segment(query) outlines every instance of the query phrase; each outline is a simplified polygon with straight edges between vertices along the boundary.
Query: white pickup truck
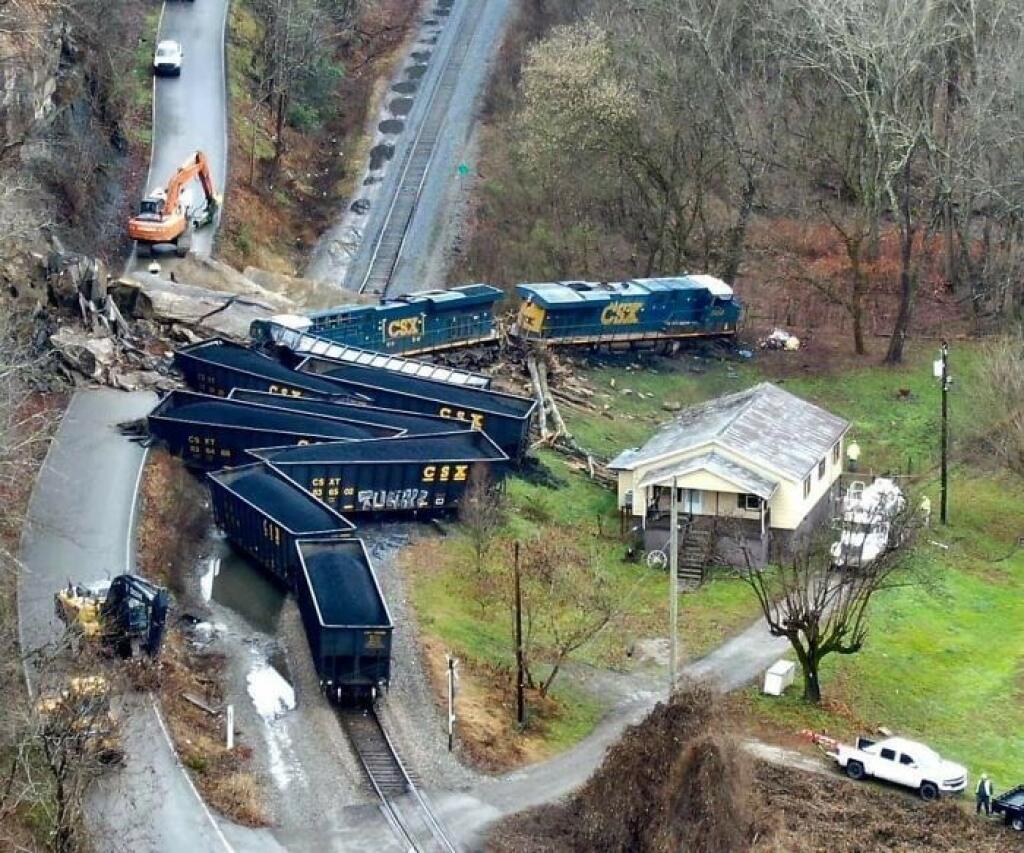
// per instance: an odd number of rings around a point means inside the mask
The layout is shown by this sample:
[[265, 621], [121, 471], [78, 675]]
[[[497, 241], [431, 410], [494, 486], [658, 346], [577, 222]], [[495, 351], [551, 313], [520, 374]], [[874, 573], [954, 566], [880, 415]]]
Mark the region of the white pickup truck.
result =
[[923, 800], [934, 800], [943, 795], [961, 793], [966, 789], [967, 773], [963, 766], [944, 759], [926, 745], [899, 737], [890, 737], [877, 742], [861, 737], [853, 747], [838, 743], [832, 755], [850, 778], [857, 780], [873, 777], [916, 789]]

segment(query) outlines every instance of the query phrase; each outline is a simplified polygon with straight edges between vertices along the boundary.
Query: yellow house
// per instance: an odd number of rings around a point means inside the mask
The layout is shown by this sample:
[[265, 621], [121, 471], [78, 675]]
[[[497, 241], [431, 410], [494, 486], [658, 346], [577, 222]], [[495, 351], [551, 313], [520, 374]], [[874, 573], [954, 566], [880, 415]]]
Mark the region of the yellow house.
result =
[[642, 446], [621, 452], [608, 466], [618, 474], [618, 504], [644, 532], [646, 548], [666, 548], [671, 487], [677, 487], [680, 510], [693, 529], [716, 529], [722, 541], [717, 544], [719, 556], [731, 563], [749, 559], [758, 564], [767, 561], [770, 552], [787, 553], [830, 514], [842, 468], [844, 439], [851, 423], [768, 382], [687, 408]]

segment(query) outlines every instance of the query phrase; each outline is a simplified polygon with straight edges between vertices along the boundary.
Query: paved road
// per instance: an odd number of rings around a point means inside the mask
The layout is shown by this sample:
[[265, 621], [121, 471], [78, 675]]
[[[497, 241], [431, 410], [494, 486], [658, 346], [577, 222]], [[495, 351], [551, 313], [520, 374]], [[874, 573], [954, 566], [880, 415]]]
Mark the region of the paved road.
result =
[[[483, 783], [468, 794], [433, 795], [440, 817], [465, 845], [472, 847], [479, 845], [488, 824], [503, 816], [562, 797], [581, 785], [601, 763], [608, 748], [616, 741], [627, 726], [640, 722], [664, 696], [664, 690], [639, 689], [628, 693], [601, 722], [593, 733], [572, 749], [546, 761]], [[693, 661], [684, 668], [684, 673], [692, 678], [705, 679], [723, 691], [733, 690], [752, 681], [790, 648], [787, 640], [771, 637], [763, 618], [698, 661]]]
[[[224, 72], [224, 31], [228, 6], [227, 0], [170, 0], [164, 4], [158, 40], [172, 39], [181, 43], [184, 53], [181, 76], [154, 79], [153, 145], [149, 172], [143, 192], [163, 187], [177, 168], [197, 149], [204, 151], [209, 158], [219, 193], [223, 196], [227, 166], [227, 103]], [[193, 237], [193, 252], [208, 256], [212, 249], [216, 224], [196, 231]], [[174, 254], [161, 253], [160, 262], [165, 271], [174, 263]], [[191, 193], [197, 203], [202, 197], [200, 185], [193, 183]], [[134, 252], [128, 269], [135, 267]]]
[[[22, 540], [23, 569], [19, 575], [19, 626], [23, 649], [29, 651], [59, 637], [62, 628], [53, 611], [53, 593], [70, 578], [89, 583], [119, 574], [134, 562], [134, 549], [128, 535], [133, 525], [135, 497], [144, 451], [117, 433], [116, 423], [142, 416], [151, 409], [156, 397], [144, 392], [129, 394], [106, 389], [78, 392], [72, 400], [37, 479]], [[253, 849], [273, 851], [278, 848], [269, 837], [215, 821], [197, 796], [161, 729], [162, 725], [149, 697], [136, 697], [126, 715], [127, 766], [107, 777], [94, 793], [92, 813], [97, 819], [92, 828], [106, 840], [99, 849], [203, 853]]]

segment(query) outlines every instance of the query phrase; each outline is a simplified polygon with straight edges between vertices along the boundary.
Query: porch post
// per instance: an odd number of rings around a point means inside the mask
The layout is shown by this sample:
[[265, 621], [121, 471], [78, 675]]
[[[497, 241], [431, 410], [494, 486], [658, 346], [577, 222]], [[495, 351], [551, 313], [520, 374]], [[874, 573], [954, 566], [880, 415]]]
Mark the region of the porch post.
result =
[[673, 476], [670, 503], [670, 541], [669, 570], [670, 648], [669, 699], [672, 695], [676, 684], [677, 656], [678, 606], [678, 553], [679, 549], [678, 536], [678, 497], [677, 480]]
[[763, 540], [765, 533], [765, 511], [766, 501], [762, 498], [760, 501], [760, 523], [761, 537]]

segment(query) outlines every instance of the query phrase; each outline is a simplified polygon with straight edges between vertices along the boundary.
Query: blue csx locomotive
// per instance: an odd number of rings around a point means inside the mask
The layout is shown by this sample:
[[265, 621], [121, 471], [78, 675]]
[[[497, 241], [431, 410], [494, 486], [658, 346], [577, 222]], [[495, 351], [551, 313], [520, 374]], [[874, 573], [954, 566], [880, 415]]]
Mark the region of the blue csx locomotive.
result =
[[[676, 277], [637, 279], [613, 283], [567, 282], [516, 285], [522, 303], [510, 333], [517, 338], [565, 345], [600, 344], [679, 340], [683, 338], [733, 336], [743, 310], [729, 285], [707, 274]], [[503, 297], [502, 290], [483, 284], [473, 284], [445, 290], [422, 291], [391, 299], [377, 306], [344, 306], [299, 317], [288, 316], [255, 321], [251, 333], [256, 340], [274, 339], [273, 326], [278, 325], [336, 343], [380, 352], [411, 355], [456, 348], [496, 340], [495, 306]]]

